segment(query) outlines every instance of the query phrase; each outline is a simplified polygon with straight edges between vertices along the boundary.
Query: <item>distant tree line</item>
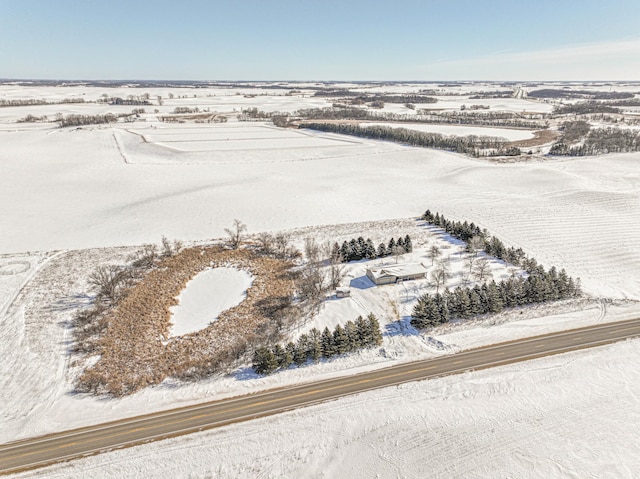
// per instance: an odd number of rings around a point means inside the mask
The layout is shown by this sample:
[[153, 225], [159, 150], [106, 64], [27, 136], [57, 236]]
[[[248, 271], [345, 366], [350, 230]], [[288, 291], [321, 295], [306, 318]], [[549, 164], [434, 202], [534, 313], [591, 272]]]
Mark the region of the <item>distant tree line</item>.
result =
[[391, 94], [362, 94], [364, 93], [345, 89], [328, 89], [324, 90], [315, 91], [314, 96], [319, 97], [338, 97], [358, 99], [361, 103], [376, 101], [380, 101], [384, 103], [436, 103], [437, 99], [432, 96], [423, 94], [399, 94], [395, 95]]
[[623, 106], [627, 107], [636, 106], [640, 106], [640, 98], [636, 98], [634, 97], [635, 98], [631, 98], [620, 100], [606, 102], [602, 102], [608, 105], [616, 107]]
[[503, 98], [509, 98], [513, 97], [513, 90], [499, 90], [495, 91], [490, 91], [486, 92], [472, 93], [469, 99], [480, 99]]
[[363, 259], [373, 259], [413, 252], [411, 237], [407, 234], [404, 238], [400, 237], [397, 239], [391, 238], [388, 243], [382, 242], [376, 248], [373, 242], [370, 238], [364, 239], [361, 235], [359, 238], [344, 242], [340, 247], [337, 242], [332, 246], [331, 257], [345, 263]]
[[[417, 114], [400, 114], [383, 111], [373, 111], [369, 109], [343, 103], [334, 103], [332, 107], [301, 109], [293, 113], [281, 112], [265, 112], [254, 107], [243, 110], [239, 117], [240, 121], [265, 120], [272, 120], [276, 126], [286, 127], [290, 125], [292, 120], [359, 120], [422, 123], [427, 124], [476, 125], [499, 127], [508, 127], [538, 129], [546, 129], [550, 125], [544, 120], [545, 114], [523, 114], [511, 112], [482, 112], [474, 111], [452, 112], [437, 112], [424, 109], [418, 110]], [[415, 107], [414, 103], [406, 103], [411, 106]]]
[[613, 92], [599, 91], [579, 90], [557, 89], [539, 89], [528, 92], [527, 96], [533, 98], [554, 98], [577, 99], [609, 100], [633, 98], [634, 94], [630, 92]]
[[446, 150], [470, 155], [474, 157], [491, 156], [517, 156], [522, 153], [518, 147], [508, 147], [506, 139], [494, 137], [469, 135], [470, 136], [446, 136], [438, 133], [424, 132], [409, 129], [375, 125], [361, 126], [352, 124], [334, 123], [305, 123], [300, 125], [300, 128], [307, 128], [322, 131], [349, 135], [379, 140], [391, 141], [416, 146]]
[[571, 146], [562, 139], [551, 147], [549, 154], [563, 156], [581, 156], [625, 152], [633, 152], [640, 151], [640, 131], [632, 129], [614, 128], [611, 127], [607, 128], [602, 128], [590, 129], [582, 144]]
[[143, 98], [137, 97], [124, 99], [119, 97], [111, 97], [113, 98], [102, 99], [102, 102], [107, 103], [111, 105], [117, 105], [138, 106], [148, 106], [152, 105], [148, 98]]
[[56, 117], [56, 120], [61, 128], [65, 127], [101, 124], [108, 124], [117, 122], [119, 117], [128, 115], [117, 115], [110, 113], [104, 114], [86, 115], [72, 114], [65, 116], [59, 113]]
[[556, 115], [560, 115], [573, 114], [578, 115], [598, 113], [620, 113], [620, 109], [602, 102], [590, 101], [580, 102], [573, 104], [559, 105], [554, 108], [553, 113]]
[[418, 111], [418, 114], [413, 121], [424, 123], [432, 123], [462, 125], [476, 125], [500, 127], [508, 127], [538, 129], [547, 129], [549, 125], [544, 119], [546, 115], [542, 114], [527, 114], [511, 112], [489, 112], [467, 111], [439, 112], [423, 109]]
[[457, 318], [466, 319], [479, 315], [499, 312], [506, 308], [557, 300], [576, 296], [580, 294], [580, 281], [569, 277], [563, 268], [559, 273], [554, 266], [548, 272], [533, 258], [527, 257], [521, 248], [506, 247], [501, 240], [490, 235], [486, 230], [482, 230], [472, 222], [451, 221], [438, 213], [433, 214], [428, 209], [421, 219], [445, 230], [451, 236], [467, 243], [467, 251], [473, 255], [479, 250], [484, 250], [486, 254], [520, 267], [527, 273], [526, 277], [513, 275], [510, 279], [497, 282], [493, 281], [467, 288], [457, 287], [453, 292], [448, 290], [433, 295], [428, 293], [421, 296], [413, 309], [411, 323], [418, 328], [424, 328], [449, 321]]
[[82, 98], [68, 98], [55, 101], [50, 101], [42, 99], [13, 99], [9, 100], [5, 99], [0, 99], [0, 107], [32, 106], [37, 105], [71, 104], [84, 103], [86, 101]]
[[326, 327], [321, 333], [317, 328], [313, 328], [308, 334], [301, 335], [296, 342], [290, 342], [285, 345], [277, 344], [272, 347], [262, 347], [257, 349], [254, 354], [252, 367], [257, 374], [268, 375], [279, 369], [286, 369], [293, 365], [302, 366], [309, 361], [316, 362], [323, 358], [328, 359], [335, 356], [382, 344], [382, 334], [378, 318], [371, 312], [366, 318], [358, 317], [355, 322], [349, 321], [343, 326], [339, 324], [331, 331]]

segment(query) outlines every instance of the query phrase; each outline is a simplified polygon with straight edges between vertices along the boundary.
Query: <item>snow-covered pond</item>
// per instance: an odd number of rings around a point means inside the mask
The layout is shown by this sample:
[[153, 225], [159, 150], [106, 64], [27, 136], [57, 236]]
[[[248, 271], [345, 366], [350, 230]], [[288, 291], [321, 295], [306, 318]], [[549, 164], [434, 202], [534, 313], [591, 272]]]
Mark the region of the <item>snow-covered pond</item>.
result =
[[178, 304], [170, 308], [171, 318], [170, 336], [180, 336], [198, 331], [205, 328], [212, 322], [218, 319], [220, 313], [242, 302], [246, 297], [246, 292], [253, 282], [253, 277], [248, 272], [230, 267], [219, 267], [205, 270], [190, 280], [177, 298]]

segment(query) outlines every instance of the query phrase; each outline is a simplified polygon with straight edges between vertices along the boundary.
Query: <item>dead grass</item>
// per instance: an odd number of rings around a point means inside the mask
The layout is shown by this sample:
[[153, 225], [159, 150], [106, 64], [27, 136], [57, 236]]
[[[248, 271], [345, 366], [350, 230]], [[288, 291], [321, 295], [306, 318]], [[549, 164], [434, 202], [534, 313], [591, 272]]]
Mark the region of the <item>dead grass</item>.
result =
[[554, 141], [559, 137], [559, 133], [556, 131], [547, 129], [533, 132], [534, 137], [530, 139], [515, 141], [511, 142], [506, 146], [514, 146], [523, 148], [541, 146], [550, 143]]
[[[108, 326], [98, 340], [96, 352], [101, 358], [82, 373], [77, 382], [78, 390], [120, 396], [133, 393], [147, 386], [160, 383], [169, 376], [185, 379], [196, 379], [221, 370], [239, 357], [267, 331], [272, 330], [274, 319], [259, 305], [274, 299], [292, 296], [294, 288], [289, 272], [292, 264], [286, 261], [260, 256], [248, 249], [228, 250], [218, 246], [188, 248], [172, 257], [163, 258], [158, 267], [149, 272], [141, 281], [131, 288], [117, 306], [105, 316]], [[219, 319], [201, 331], [176, 338], [169, 338], [170, 307], [176, 304], [176, 298], [189, 280], [210, 265], [217, 266], [231, 266], [248, 271], [254, 276], [253, 285], [248, 289], [246, 301], [220, 314]]]

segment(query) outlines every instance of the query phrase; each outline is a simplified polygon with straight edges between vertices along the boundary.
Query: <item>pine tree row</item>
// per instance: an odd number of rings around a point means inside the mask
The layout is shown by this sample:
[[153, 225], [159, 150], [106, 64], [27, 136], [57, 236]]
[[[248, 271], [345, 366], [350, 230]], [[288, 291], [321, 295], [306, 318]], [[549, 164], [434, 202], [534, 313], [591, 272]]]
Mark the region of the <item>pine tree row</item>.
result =
[[422, 216], [422, 220], [441, 228], [451, 236], [467, 243], [467, 251], [476, 248], [483, 249], [488, 255], [493, 256], [515, 266], [519, 266], [529, 273], [536, 272], [539, 267], [535, 259], [526, 257], [524, 251], [520, 248], [507, 247], [499, 238], [489, 235], [486, 230], [482, 230], [473, 223], [453, 221], [447, 219], [438, 213], [432, 214], [429, 209]]
[[455, 221], [451, 221], [438, 213], [433, 214], [428, 209], [421, 218], [427, 222], [441, 228], [453, 237], [467, 243], [467, 250], [471, 252], [475, 249], [482, 249], [489, 255], [522, 268], [528, 273], [527, 277], [520, 276], [496, 283], [492, 281], [481, 286], [477, 285], [472, 288], [457, 288], [453, 291], [446, 290], [443, 294], [430, 295], [426, 294], [419, 298], [413, 310], [411, 323], [418, 328], [423, 328], [446, 322], [453, 318], [465, 319], [488, 313], [496, 313], [508, 308], [529, 304], [545, 302], [577, 296], [581, 293], [579, 281], [569, 277], [563, 268], [559, 273], [554, 266], [548, 272], [533, 258], [527, 257], [521, 248], [506, 247], [500, 239], [489, 235], [486, 230], [482, 230], [473, 223]]
[[424, 132], [403, 128], [399, 128], [375, 125], [371, 125], [363, 127], [356, 124], [334, 123], [303, 123], [298, 127], [379, 140], [392, 141], [408, 145], [446, 150], [467, 154], [474, 157], [487, 156], [518, 156], [521, 152], [519, 148], [507, 146], [504, 138], [471, 135], [465, 136], [446, 136], [438, 133]]
[[413, 251], [412, 241], [408, 233], [404, 238], [400, 237], [397, 239], [391, 238], [388, 243], [381, 242], [376, 249], [374, 244], [370, 238], [364, 239], [362, 236], [358, 238], [343, 242], [342, 246], [339, 246], [337, 242], [332, 246], [332, 259], [346, 262], [364, 259], [375, 259], [397, 254], [409, 253]]
[[265, 375], [270, 374], [279, 369], [285, 369], [293, 365], [301, 366], [309, 361], [316, 362], [323, 358], [330, 358], [334, 356], [382, 344], [382, 334], [378, 319], [372, 312], [366, 318], [359, 317], [355, 321], [349, 321], [343, 326], [338, 324], [332, 332], [326, 327], [321, 333], [317, 328], [313, 328], [308, 334], [301, 335], [296, 342], [290, 342], [285, 345], [277, 344], [271, 348], [263, 347], [256, 350], [254, 354], [252, 367], [256, 373]]
[[568, 276], [564, 269], [559, 272], [553, 266], [548, 273], [539, 267], [537, 272], [526, 277], [514, 277], [498, 283], [494, 281], [469, 288], [458, 287], [452, 291], [447, 290], [442, 294], [426, 294], [420, 297], [412, 312], [411, 324], [417, 328], [424, 328], [447, 322], [451, 319], [466, 319], [483, 314], [500, 312], [505, 309], [529, 304], [540, 303], [573, 297], [581, 294], [579, 282]]

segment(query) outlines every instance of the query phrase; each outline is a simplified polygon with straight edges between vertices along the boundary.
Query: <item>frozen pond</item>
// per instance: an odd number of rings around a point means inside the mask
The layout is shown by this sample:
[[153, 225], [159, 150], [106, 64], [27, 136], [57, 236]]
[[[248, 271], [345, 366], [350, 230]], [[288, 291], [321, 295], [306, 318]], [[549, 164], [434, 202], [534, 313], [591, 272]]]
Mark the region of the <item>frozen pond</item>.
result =
[[246, 292], [253, 282], [253, 278], [248, 272], [228, 267], [220, 267], [203, 271], [190, 280], [178, 297], [178, 305], [170, 308], [172, 324], [170, 330], [170, 336], [180, 336], [198, 331], [205, 328], [212, 322], [216, 320], [220, 313], [241, 303], [246, 297]]

